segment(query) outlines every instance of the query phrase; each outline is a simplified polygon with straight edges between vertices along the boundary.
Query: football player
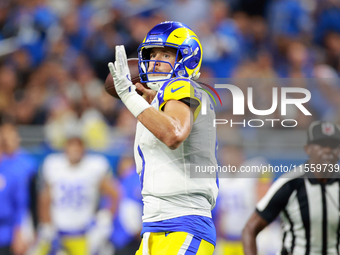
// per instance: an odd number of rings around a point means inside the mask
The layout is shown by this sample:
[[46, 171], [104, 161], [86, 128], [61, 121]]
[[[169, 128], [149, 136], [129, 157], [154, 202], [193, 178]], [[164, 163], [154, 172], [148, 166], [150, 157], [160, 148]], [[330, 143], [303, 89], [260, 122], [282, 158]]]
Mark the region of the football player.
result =
[[40, 218], [39, 235], [40, 239], [36, 254], [46, 254], [55, 248], [52, 241], [57, 240], [59, 244], [57, 249], [63, 247], [69, 254], [76, 255], [83, 255], [90, 254], [89, 240], [86, 237], [93, 221], [98, 204], [99, 194], [106, 195], [110, 199], [111, 205], [111, 214], [114, 214], [118, 203], [118, 192], [112, 184], [112, 179], [109, 170], [109, 164], [104, 156], [98, 155], [86, 154], [84, 145], [82, 140], [77, 137], [68, 139], [65, 149], [65, 153], [57, 153], [49, 155], [45, 160], [43, 165], [42, 172], [44, 183], [44, 189], [40, 192], [39, 205], [39, 214]]
[[140, 177], [144, 207], [143, 214], [142, 242], [136, 255], [159, 254], [165, 255], [178, 254], [203, 254], [208, 255], [213, 253], [216, 240], [216, 230], [211, 218], [211, 210], [215, 206], [218, 190], [216, 174], [210, 175], [210, 178], [189, 178], [194, 166], [217, 166], [215, 154], [216, 146], [216, 129], [212, 126], [215, 115], [213, 106], [207, 107], [207, 114], [199, 113], [203, 102], [210, 102], [207, 95], [194, 80], [198, 78], [202, 59], [202, 47], [198, 38], [188, 26], [178, 22], [169, 21], [161, 23], [151, 29], [138, 49], [140, 78], [142, 82], [146, 82], [150, 89], [144, 89], [140, 83], [136, 85], [143, 93], [143, 98], [135, 92], [136, 87], [131, 82], [124, 46], [116, 46], [116, 64], [109, 63], [109, 68], [114, 80], [115, 88], [123, 103], [138, 120], [135, 142], [135, 159], [138, 173]]
[[[252, 214], [256, 204], [269, 189], [272, 176], [268, 173], [264, 175], [255, 172], [251, 173], [233, 172], [226, 172], [220, 180], [219, 193], [219, 197], [216, 208], [216, 212], [217, 238], [218, 239], [216, 249], [217, 254], [230, 255], [240, 255], [244, 254], [241, 240], [243, 228], [247, 220]], [[219, 160], [220, 166], [234, 166], [239, 170], [243, 167], [259, 167], [268, 165], [267, 160], [263, 157], [254, 157], [247, 159], [241, 144], [229, 144], [219, 148]], [[259, 254], [269, 254], [277, 249], [273, 242], [268, 242], [268, 236], [279, 235], [277, 231], [277, 224], [275, 228], [268, 229], [266, 233], [262, 233], [257, 240], [260, 245]]]

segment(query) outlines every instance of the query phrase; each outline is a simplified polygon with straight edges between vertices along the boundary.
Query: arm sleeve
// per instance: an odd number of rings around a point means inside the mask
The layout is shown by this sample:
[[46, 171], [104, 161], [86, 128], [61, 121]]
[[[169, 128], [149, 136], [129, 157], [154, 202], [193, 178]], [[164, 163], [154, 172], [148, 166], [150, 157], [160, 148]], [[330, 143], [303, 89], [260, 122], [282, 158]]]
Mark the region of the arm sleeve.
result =
[[264, 219], [270, 224], [286, 206], [293, 191], [293, 181], [285, 179], [278, 179], [271, 187], [263, 198], [259, 202], [256, 207], [256, 212]]

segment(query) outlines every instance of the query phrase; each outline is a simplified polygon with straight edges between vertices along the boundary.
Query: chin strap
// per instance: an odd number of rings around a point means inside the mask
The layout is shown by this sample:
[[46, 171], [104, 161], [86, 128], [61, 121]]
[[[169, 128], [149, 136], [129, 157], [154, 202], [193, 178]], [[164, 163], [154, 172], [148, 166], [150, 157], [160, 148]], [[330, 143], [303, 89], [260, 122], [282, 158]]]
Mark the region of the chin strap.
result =
[[[147, 82], [147, 86], [151, 89], [155, 91], [158, 91], [168, 79], [171, 79], [171, 74], [170, 74], [166, 76], [168, 77], [160, 76], [153, 76], [149, 78], [149, 82]], [[200, 77], [201, 73], [199, 72], [194, 75], [193, 75], [188, 79], [196, 80]], [[154, 80], [156, 81], [151, 81]]]
[[157, 91], [161, 88], [164, 83], [165, 82], [147, 82], [147, 86], [151, 89], [155, 91]]
[[[158, 91], [169, 78], [170, 80], [170, 75], [167, 75], [167, 77], [161, 76], [153, 76], [148, 79], [150, 80], [148, 83], [147, 81], [147, 86], [151, 89], [155, 91]], [[155, 80], [156, 81], [151, 81], [153, 80]]]
[[191, 78], [194, 80], [196, 80], [200, 77], [201, 73], [199, 72]]

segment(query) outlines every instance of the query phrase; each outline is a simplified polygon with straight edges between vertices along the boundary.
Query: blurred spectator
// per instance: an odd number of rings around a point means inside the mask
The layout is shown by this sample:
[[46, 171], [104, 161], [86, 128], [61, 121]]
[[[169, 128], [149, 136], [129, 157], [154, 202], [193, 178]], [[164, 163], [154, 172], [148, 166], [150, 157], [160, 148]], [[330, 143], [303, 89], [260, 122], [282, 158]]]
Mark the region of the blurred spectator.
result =
[[[128, 18], [134, 16], [148, 16], [153, 14], [153, 12], [159, 12], [161, 8], [164, 4], [164, 1], [148, 0], [129, 0], [125, 1], [115, 0], [111, 0], [113, 8], [120, 12], [123, 19]], [[167, 4], [171, 4], [171, 1], [170, 3]], [[151, 27], [153, 26], [152, 24]]]
[[310, 33], [313, 27], [313, 23], [309, 12], [304, 7], [302, 1], [290, 0], [274, 0], [268, 7], [267, 13], [268, 19], [268, 23], [270, 27], [270, 31], [274, 37], [279, 36], [284, 36], [292, 38], [300, 37], [306, 34]]
[[119, 110], [117, 106], [119, 103], [119, 101], [112, 98], [112, 96], [105, 92], [104, 91], [100, 97], [99, 96], [99, 101], [97, 102], [99, 110], [102, 112], [109, 125], [115, 126], [118, 118], [119, 113], [118, 110]]
[[335, 0], [326, 0], [324, 1], [320, 1], [319, 4], [318, 13], [319, 11], [316, 21], [316, 26], [314, 31], [315, 41], [319, 43], [320, 44], [325, 44], [327, 40], [326, 38], [329, 33], [335, 33], [339, 34], [340, 32], [340, 6], [339, 1]]
[[315, 99], [310, 102], [319, 119], [331, 121], [335, 120], [338, 113], [339, 107], [339, 100], [340, 92], [339, 81], [339, 77], [336, 72], [333, 68], [327, 65], [317, 65], [314, 70], [314, 75], [316, 79], [310, 82], [308, 88]]
[[15, 104], [15, 89], [17, 85], [17, 79], [14, 70], [6, 66], [0, 66], [0, 115], [3, 119], [16, 117], [15, 116], [14, 108]]
[[279, 77], [284, 78], [289, 78], [287, 77], [296, 78], [309, 78], [313, 77], [313, 64], [311, 60], [309, 52], [305, 45], [299, 42], [293, 42], [288, 43], [287, 46], [284, 58], [280, 59], [276, 64], [277, 73]]
[[172, 20], [182, 22], [190, 27], [194, 31], [198, 31], [197, 21], [207, 20], [209, 14], [207, 11], [209, 8], [209, 1], [205, 0], [174, 0], [169, 5], [164, 8], [167, 16], [169, 20]]
[[248, 57], [253, 59], [257, 57], [258, 56], [259, 57], [264, 53], [265, 56], [271, 55], [270, 51], [272, 47], [270, 43], [270, 39], [269, 35], [268, 26], [264, 18], [263, 18], [259, 16], [254, 16], [256, 17], [250, 17], [250, 18], [249, 22], [245, 25], [249, 26], [248, 31], [249, 35], [248, 35], [246, 44], [247, 46]]
[[17, 83], [19, 89], [25, 89], [26, 86], [28, 81], [29, 76], [32, 72], [32, 63], [31, 57], [29, 53], [26, 49], [22, 48], [13, 53], [9, 58], [7, 62], [7, 65], [11, 66], [16, 72], [17, 77], [18, 81], [18, 85]]
[[326, 63], [336, 69], [339, 75], [340, 73], [340, 45], [339, 47], [340, 41], [340, 33], [336, 32], [329, 31], [325, 37], [324, 41], [326, 49]]
[[62, 19], [61, 23], [62, 25], [64, 35], [71, 47], [78, 51], [82, 51], [84, 49], [86, 41], [89, 31], [86, 31], [86, 27], [82, 26], [82, 21], [79, 16], [80, 13], [75, 9], [71, 9], [64, 13]]
[[10, 1], [8, 0], [4, 0], [0, 2], [0, 40], [13, 36], [14, 32], [8, 25], [7, 22], [6, 22], [10, 13], [11, 8], [10, 7]]
[[17, 40], [18, 44], [26, 49], [29, 53], [31, 57], [33, 66], [37, 66], [43, 61], [45, 52], [45, 48], [47, 41], [47, 37], [48, 31], [57, 21], [56, 17], [46, 5], [42, 1], [36, 0], [26, 1], [22, 2], [11, 9], [11, 12], [6, 21], [6, 26], [8, 26], [11, 30], [16, 32]]
[[133, 115], [126, 109], [122, 108], [119, 112], [116, 125], [111, 135], [111, 145], [109, 149], [109, 151], [114, 153], [115, 152], [119, 154], [120, 155], [130, 154], [133, 150], [133, 145], [135, 137], [135, 133], [134, 130], [136, 126], [137, 122]]
[[67, 136], [74, 134], [78, 134], [84, 137], [84, 141], [91, 149], [98, 150], [103, 150], [107, 148], [109, 140], [109, 132], [108, 127], [102, 114], [94, 108], [88, 106], [88, 100], [85, 98], [80, 102], [72, 106], [66, 101], [60, 98], [55, 100], [55, 104], [52, 109], [50, 117], [45, 127], [46, 136], [48, 141], [53, 148], [60, 149], [65, 143]]
[[60, 64], [51, 61], [48, 67], [50, 70], [48, 92], [49, 101], [48, 104], [50, 114], [45, 127], [46, 136], [49, 143], [53, 148], [60, 149], [64, 145], [67, 135], [77, 134], [83, 137], [86, 144], [90, 149], [99, 150], [103, 150], [107, 148], [109, 139], [109, 130], [105, 119], [103, 115], [98, 109], [99, 99], [104, 92], [100, 81], [95, 78], [92, 70], [87, 67], [75, 66], [76, 76], [77, 80], [70, 75]]
[[208, 49], [207, 55], [203, 54], [203, 63], [214, 71], [215, 77], [219, 78], [230, 77], [233, 70], [236, 68], [240, 61], [242, 56], [242, 47], [243, 37], [241, 32], [235, 21], [230, 18], [230, 9], [226, 2], [220, 1], [213, 1], [210, 8], [211, 23], [206, 24], [205, 22], [201, 22], [201, 29], [197, 30], [203, 34], [198, 33], [198, 35], [201, 39], [203, 49]]
[[313, 21], [311, 18], [311, 14], [302, 1], [288, 0], [275, 0], [268, 6], [267, 13], [267, 19], [270, 30], [271, 38], [273, 45], [273, 53], [275, 69], [278, 71], [279, 76], [284, 78], [291, 77], [311, 77], [311, 65], [308, 53], [309, 51], [302, 42], [309, 40], [313, 27]]
[[235, 11], [240, 11], [245, 12], [252, 16], [259, 16], [257, 15], [263, 16], [265, 15], [265, 11], [267, 4], [271, 2], [270, 0], [255, 0], [257, 1], [251, 0], [228, 0], [226, 1], [230, 2], [231, 6], [233, 6]]
[[[339, 38], [337, 24], [339, 5], [336, 1], [329, 0], [320, 2], [317, 9], [314, 1], [310, 2], [291, 0], [287, 1], [277, 0], [268, 3], [267, 16], [252, 16], [257, 13], [261, 15], [261, 11], [266, 1], [257, 4], [260, 9], [251, 11], [252, 1], [205, 1], [177, 0], [170, 3], [144, 0], [120, 2], [116, 1], [107, 2], [99, 0], [55, 1], [34, 0], [27, 2], [16, 2], [2, 1], [0, 6], [1, 16], [0, 25], [1, 29], [0, 43], [6, 38], [17, 36], [17, 42], [12, 45], [18, 50], [5, 57], [0, 74], [1, 84], [0, 101], [0, 110], [1, 114], [16, 120], [18, 124], [43, 124], [50, 121], [49, 115], [54, 115], [54, 102], [63, 101], [71, 110], [76, 112], [79, 104], [87, 105], [104, 115], [103, 120], [115, 125], [117, 113], [114, 107], [110, 110], [106, 107], [114, 101], [103, 99], [100, 80], [105, 80], [108, 73], [107, 63], [113, 60], [114, 47], [118, 44], [124, 44], [129, 57], [136, 57], [136, 49], [146, 33], [153, 24], [178, 17], [190, 26], [196, 26], [204, 49], [204, 65], [212, 71], [214, 77], [238, 77], [241, 70], [248, 70], [248, 77], [274, 76], [273, 65], [279, 77], [313, 77], [314, 51], [311, 36], [314, 31], [316, 40], [323, 48], [319, 49], [320, 54], [326, 57], [317, 64], [329, 64], [339, 73], [340, 67]], [[313, 23], [311, 13], [316, 10], [317, 27], [313, 30]], [[250, 69], [243, 67], [253, 65]]]
[[15, 119], [18, 124], [29, 125], [41, 125], [45, 123], [47, 116], [47, 109], [45, 104], [48, 100], [48, 88], [46, 84], [49, 77], [49, 70], [46, 68], [48, 64], [44, 64], [38, 69], [30, 75], [28, 82], [25, 89], [16, 91], [17, 98], [16, 107], [16, 117]]
[[107, 69], [107, 62], [114, 60], [114, 49], [115, 45], [123, 41], [120, 35], [115, 28], [115, 24], [110, 23], [108, 24], [103, 24], [97, 27], [93, 34], [89, 38], [87, 45], [87, 50], [89, 57], [90, 61], [94, 64], [94, 67], [98, 76], [103, 80], [105, 80], [109, 72]]

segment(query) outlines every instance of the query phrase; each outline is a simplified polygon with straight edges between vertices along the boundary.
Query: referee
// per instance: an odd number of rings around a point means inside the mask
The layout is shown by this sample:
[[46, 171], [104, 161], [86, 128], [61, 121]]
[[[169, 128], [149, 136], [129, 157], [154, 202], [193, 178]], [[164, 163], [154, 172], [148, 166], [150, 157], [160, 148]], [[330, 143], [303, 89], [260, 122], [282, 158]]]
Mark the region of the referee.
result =
[[310, 126], [307, 133], [308, 142], [305, 146], [305, 152], [309, 156], [309, 160], [304, 164], [279, 178], [272, 186], [267, 193], [257, 205], [256, 210], [248, 221], [243, 231], [242, 239], [245, 255], [250, 255], [257, 254], [256, 239], [257, 234], [275, 219], [279, 214], [282, 222], [282, 243], [281, 254], [308, 255], [325, 254], [339, 254], [340, 206], [340, 190], [339, 165], [338, 165], [340, 150], [340, 130], [338, 126], [329, 122], [314, 121]]

